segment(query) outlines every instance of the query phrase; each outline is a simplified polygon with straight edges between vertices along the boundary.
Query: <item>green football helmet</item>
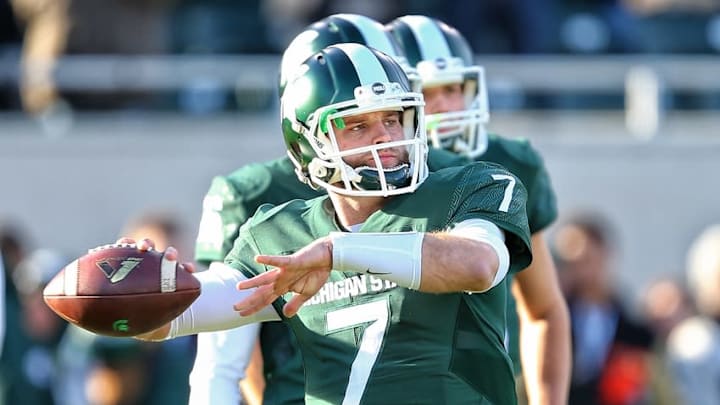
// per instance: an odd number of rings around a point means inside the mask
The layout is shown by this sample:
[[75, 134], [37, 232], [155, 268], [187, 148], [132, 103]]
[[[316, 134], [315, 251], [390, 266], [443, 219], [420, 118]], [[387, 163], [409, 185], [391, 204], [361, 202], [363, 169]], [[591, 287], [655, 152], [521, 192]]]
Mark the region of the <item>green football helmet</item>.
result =
[[354, 14], [334, 14], [312, 24], [294, 38], [283, 53], [280, 69], [279, 86], [279, 94], [282, 96], [285, 85], [300, 64], [313, 54], [329, 46], [342, 43], [358, 43], [376, 49], [392, 57], [405, 71], [414, 90], [420, 91], [420, 85], [419, 78], [414, 68], [410, 66], [402, 52], [400, 46], [382, 24], [366, 16]]
[[433, 114], [428, 114], [426, 118], [429, 140], [434, 147], [446, 149], [474, 159], [483, 154], [487, 147], [487, 137], [485, 126], [489, 120], [488, 96], [483, 67], [474, 64], [472, 51], [462, 34], [455, 29], [436, 19], [418, 15], [407, 15], [394, 20], [387, 25], [399, 44], [410, 65], [416, 69], [423, 88], [439, 86], [452, 83], [462, 83], [466, 110]]
[[[412, 93], [406, 74], [394, 59], [383, 53], [363, 45], [346, 43], [328, 47], [313, 55], [297, 68], [297, 72], [287, 83], [281, 101], [282, 128], [290, 159], [294, 163], [299, 179], [315, 188], [319, 187], [341, 194], [355, 196], [386, 196], [413, 192], [427, 177], [427, 144], [423, 109], [424, 105], [422, 93]], [[344, 127], [344, 117], [385, 110], [401, 112], [400, 121], [405, 136], [403, 140], [375, 144], [347, 150], [339, 150], [333, 126]], [[408, 161], [395, 167], [384, 168], [379, 155], [383, 149], [403, 147], [408, 150]], [[373, 155], [374, 166], [352, 167], [345, 162], [344, 157], [369, 152]]]

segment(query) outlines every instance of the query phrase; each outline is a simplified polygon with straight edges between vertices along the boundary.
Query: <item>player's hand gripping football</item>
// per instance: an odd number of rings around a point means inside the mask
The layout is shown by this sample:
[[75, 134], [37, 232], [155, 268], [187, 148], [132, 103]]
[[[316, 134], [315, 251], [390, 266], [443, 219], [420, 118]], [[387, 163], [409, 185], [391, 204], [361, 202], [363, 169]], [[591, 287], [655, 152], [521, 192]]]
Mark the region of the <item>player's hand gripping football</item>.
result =
[[[139, 251], [145, 251], [155, 248], [155, 244], [153, 240], [145, 238], [137, 242], [132, 238], [126, 237], [122, 237], [116, 241], [116, 244], [135, 244]], [[168, 260], [172, 260], [177, 261], [178, 257], [178, 253], [176, 248], [171, 246], [166, 248], [165, 252], [165, 256]], [[193, 263], [189, 262], [184, 262], [179, 265], [185, 270], [191, 273], [195, 272], [195, 267]]]
[[332, 243], [329, 238], [320, 238], [291, 255], [284, 256], [268, 255], [259, 255], [255, 257], [255, 262], [275, 267], [274, 269], [237, 284], [239, 289], [257, 288], [252, 295], [236, 304], [234, 308], [244, 316], [252, 314], [268, 306], [280, 296], [288, 292], [296, 293], [283, 309], [285, 316], [292, 317], [297, 313], [302, 304], [314, 296], [328, 280], [332, 266]]
[[[134, 337], [141, 340], [154, 341], [163, 340], [169, 333], [170, 329], [170, 325], [169, 323], [153, 331], [135, 336]], [[137, 242], [132, 238], [122, 237], [115, 243], [122, 244], [120, 243], [136, 244], [136, 247], [141, 251], [145, 251], [155, 247], [154, 241], [146, 238]], [[165, 253], [165, 257], [170, 260], [178, 260], [178, 251], [173, 247], [171, 246], [166, 248]], [[195, 267], [193, 263], [188, 262], [184, 262], [178, 266], [191, 273], [195, 272]]]

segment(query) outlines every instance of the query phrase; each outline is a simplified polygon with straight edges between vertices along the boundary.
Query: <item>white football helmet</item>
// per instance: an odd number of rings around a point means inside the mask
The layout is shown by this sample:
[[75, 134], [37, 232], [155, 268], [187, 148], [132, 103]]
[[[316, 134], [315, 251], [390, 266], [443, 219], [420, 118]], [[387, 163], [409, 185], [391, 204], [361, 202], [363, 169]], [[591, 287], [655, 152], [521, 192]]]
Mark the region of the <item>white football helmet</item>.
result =
[[485, 126], [489, 120], [489, 113], [487, 89], [484, 74], [484, 68], [473, 63], [473, 54], [466, 40], [457, 30], [438, 20], [418, 15], [409, 15], [395, 19], [387, 25], [401, 46], [404, 54], [410, 65], [415, 67], [423, 88], [439, 86], [452, 83], [461, 83], [465, 100], [465, 109], [460, 111], [446, 112], [427, 115], [426, 120], [429, 140], [434, 147], [446, 149], [474, 159], [483, 154], [487, 148], [487, 137]]
[[[339, 194], [355, 196], [386, 196], [413, 192], [428, 176], [427, 160], [427, 143], [423, 109], [424, 105], [422, 94], [412, 92], [406, 75], [397, 62], [386, 54], [363, 45], [346, 43], [327, 47], [307, 59], [286, 83], [281, 101], [282, 128], [289, 155], [301, 180], [315, 187], [321, 187]], [[376, 144], [340, 151], [333, 126], [343, 127], [343, 117], [385, 110], [401, 112], [401, 122], [405, 136], [403, 140]], [[392, 168], [383, 167], [379, 154], [384, 148], [406, 147], [409, 158], [407, 162]], [[372, 153], [375, 164], [371, 166], [353, 167], [346, 163], [345, 156]]]

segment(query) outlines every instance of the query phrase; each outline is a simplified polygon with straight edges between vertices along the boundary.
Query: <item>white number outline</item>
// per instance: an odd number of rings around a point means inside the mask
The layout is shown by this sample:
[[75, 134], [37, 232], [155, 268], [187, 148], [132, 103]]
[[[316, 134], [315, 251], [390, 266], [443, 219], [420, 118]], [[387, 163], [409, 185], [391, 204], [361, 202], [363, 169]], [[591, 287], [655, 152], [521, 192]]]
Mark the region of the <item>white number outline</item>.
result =
[[498, 209], [500, 211], [504, 212], [508, 212], [509, 208], [511, 202], [516, 181], [514, 177], [510, 175], [500, 174], [493, 174], [492, 177], [495, 180], [506, 180], [509, 182], [507, 187], [505, 190], [503, 199]]
[[374, 301], [367, 303], [344, 308], [326, 313], [326, 319], [328, 332], [355, 326], [370, 322], [364, 330], [357, 355], [352, 365], [348, 383], [342, 405], [358, 404], [362, 397], [372, 369], [378, 357], [386, 331], [389, 325], [389, 311], [387, 297], [386, 299]]

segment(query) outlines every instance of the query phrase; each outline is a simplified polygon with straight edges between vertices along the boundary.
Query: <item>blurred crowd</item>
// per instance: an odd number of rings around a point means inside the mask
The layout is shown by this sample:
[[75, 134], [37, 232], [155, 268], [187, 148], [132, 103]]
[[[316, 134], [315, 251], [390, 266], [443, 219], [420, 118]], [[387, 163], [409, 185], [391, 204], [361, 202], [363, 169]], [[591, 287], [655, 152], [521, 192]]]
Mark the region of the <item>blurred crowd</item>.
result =
[[[239, 2], [231, 0], [101, 0], [0, 0], [0, 62], [21, 61], [19, 83], [12, 83], [13, 74], [0, 68], [0, 109], [23, 109], [32, 114], [39, 114], [62, 106], [52, 76], [57, 58], [65, 54], [279, 54], [301, 28], [323, 16], [339, 12], [363, 14], [384, 22], [403, 14], [422, 14], [436, 17], [458, 28], [468, 39], [472, 48], [479, 54], [597, 54], [620, 53], [717, 53], [720, 49], [720, 2], [713, 0], [514, 0], [454, 1], [424, 0], [343, 2], [336, 0], [250, 0]], [[87, 101], [97, 109], [104, 100], [95, 98]]]
[[[643, 288], [642, 296], [634, 302], [619, 284], [614, 265], [622, 244], [611, 223], [599, 213], [584, 212], [563, 216], [551, 233], [551, 245], [558, 268], [560, 280], [571, 314], [573, 349], [572, 379], [569, 403], [587, 405], [703, 404], [720, 403], [720, 224], [700, 230], [688, 253], [684, 279], [659, 278]], [[68, 324], [53, 313], [43, 302], [42, 290], [46, 282], [78, 252], [62, 252], [46, 247], [35, 247], [21, 225], [5, 221], [0, 223], [0, 245], [5, 273], [5, 336], [0, 359], [0, 404], [151, 404], [186, 403], [189, 389], [186, 383], [195, 355], [195, 339], [191, 337], [160, 343], [146, 343], [127, 338], [98, 337]], [[167, 246], [187, 246], [192, 233], [183, 229], [181, 220], [166, 212], [147, 212], [132, 218], [118, 234], [152, 238], [161, 249]]]

